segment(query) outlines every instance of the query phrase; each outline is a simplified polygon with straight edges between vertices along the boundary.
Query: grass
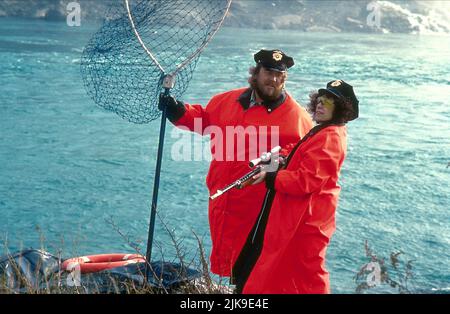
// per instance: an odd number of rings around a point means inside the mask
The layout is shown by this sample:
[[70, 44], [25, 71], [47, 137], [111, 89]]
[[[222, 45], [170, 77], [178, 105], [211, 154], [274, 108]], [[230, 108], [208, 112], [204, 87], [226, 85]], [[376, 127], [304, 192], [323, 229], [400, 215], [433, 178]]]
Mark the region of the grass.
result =
[[[7, 252], [7, 263], [0, 262], [0, 294], [16, 294], [20, 293], [33, 294], [173, 294], [229, 294], [233, 292], [231, 287], [224, 283], [224, 279], [215, 280], [210, 272], [202, 240], [198, 235], [193, 232], [197, 243], [197, 250], [193, 258], [188, 259], [185, 250], [182, 246], [182, 240], [177, 239], [174, 232], [160, 219], [165, 231], [169, 234], [172, 245], [175, 249], [176, 255], [175, 261], [167, 262], [162, 261], [160, 265], [155, 262], [149, 265], [151, 280], [145, 282], [143, 272], [139, 268], [136, 274], [138, 280], [133, 280], [119, 276], [110, 272], [102, 272], [94, 274], [79, 274], [76, 269], [72, 273], [59, 271], [62, 260], [62, 250], [58, 250], [57, 256], [50, 255], [46, 256], [43, 243], [46, 238], [41, 234], [41, 250], [33, 251], [45, 257], [49, 267], [43, 268], [40, 259], [37, 265], [28, 265], [22, 260]], [[368, 263], [361, 267], [354, 277], [356, 286], [355, 293], [369, 293], [376, 288], [381, 288], [383, 293], [415, 293], [411, 281], [413, 277], [413, 260], [403, 261], [403, 251], [390, 252], [389, 258], [381, 257], [374, 253], [366, 239], [365, 246], [365, 253]], [[106, 222], [138, 254], [144, 255], [130, 237], [122, 232], [111, 216]], [[158, 267], [165, 267], [166, 274], [170, 273], [179, 280], [177, 284], [168, 285], [159, 271], [151, 266]], [[199, 275], [193, 278], [185, 269], [195, 270]], [[384, 288], [390, 288], [389, 292]]]
[[383, 287], [388, 287], [392, 292], [396, 292], [400, 294], [409, 294], [414, 293], [415, 290], [412, 283], [412, 279], [414, 278], [413, 269], [413, 260], [404, 261], [401, 256], [405, 253], [401, 251], [395, 251], [390, 253], [389, 258], [379, 256], [370, 248], [367, 239], [365, 242], [365, 248], [366, 256], [369, 260], [369, 262], [360, 268], [354, 278], [356, 285], [355, 293], [368, 293], [371, 289]]
[[[33, 294], [103, 294], [107, 293], [118, 294], [221, 294], [232, 293], [232, 289], [222, 282], [222, 277], [218, 282], [212, 278], [202, 242], [200, 238], [193, 232], [198, 244], [197, 251], [194, 258], [188, 261], [185, 251], [181, 246], [182, 242], [175, 237], [174, 231], [169, 230], [168, 226], [161, 220], [165, 230], [169, 235], [176, 252], [176, 259], [172, 262], [162, 262], [158, 265], [154, 262], [149, 265], [151, 280], [145, 282], [141, 266], [136, 273], [138, 280], [125, 279], [109, 272], [101, 272], [94, 274], [80, 274], [76, 268], [72, 273], [59, 271], [62, 260], [62, 253], [60, 249], [57, 256], [48, 255], [46, 259], [51, 267], [43, 271], [41, 260], [35, 265], [28, 265], [24, 259], [19, 259], [7, 251], [6, 255], [8, 260], [0, 270], [0, 294], [16, 294], [20, 293]], [[124, 234], [111, 217], [106, 221], [125, 241], [137, 254], [144, 255], [128, 235]], [[163, 272], [153, 268], [153, 266], [165, 267], [165, 273], [169, 273], [180, 280], [177, 284], [170, 285], [164, 284]], [[194, 279], [186, 272], [187, 268], [194, 270], [201, 275]], [[35, 250], [35, 254], [45, 254], [43, 242], [46, 238], [41, 235], [41, 250]]]

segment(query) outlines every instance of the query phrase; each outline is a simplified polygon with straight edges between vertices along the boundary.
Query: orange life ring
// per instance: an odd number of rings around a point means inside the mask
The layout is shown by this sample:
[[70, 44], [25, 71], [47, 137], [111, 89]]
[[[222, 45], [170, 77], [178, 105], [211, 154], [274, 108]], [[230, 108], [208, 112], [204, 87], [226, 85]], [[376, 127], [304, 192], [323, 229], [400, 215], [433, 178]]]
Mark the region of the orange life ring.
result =
[[94, 255], [77, 257], [68, 259], [63, 262], [61, 268], [63, 271], [67, 271], [71, 272], [77, 267], [79, 267], [81, 273], [92, 273], [123, 266], [133, 263], [144, 262], [146, 260], [144, 256], [137, 254], [100, 254], [98, 255]]

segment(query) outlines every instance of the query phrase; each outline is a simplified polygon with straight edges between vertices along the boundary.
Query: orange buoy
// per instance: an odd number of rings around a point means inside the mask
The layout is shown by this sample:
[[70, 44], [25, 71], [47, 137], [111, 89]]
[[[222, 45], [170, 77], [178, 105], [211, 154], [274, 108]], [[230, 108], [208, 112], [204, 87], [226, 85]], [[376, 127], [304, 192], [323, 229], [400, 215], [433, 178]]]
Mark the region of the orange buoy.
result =
[[61, 268], [64, 271], [73, 271], [75, 268], [79, 267], [81, 273], [92, 273], [123, 266], [134, 263], [145, 262], [146, 260], [144, 256], [137, 254], [101, 254], [97, 255], [94, 255], [77, 257], [68, 259], [63, 262]]

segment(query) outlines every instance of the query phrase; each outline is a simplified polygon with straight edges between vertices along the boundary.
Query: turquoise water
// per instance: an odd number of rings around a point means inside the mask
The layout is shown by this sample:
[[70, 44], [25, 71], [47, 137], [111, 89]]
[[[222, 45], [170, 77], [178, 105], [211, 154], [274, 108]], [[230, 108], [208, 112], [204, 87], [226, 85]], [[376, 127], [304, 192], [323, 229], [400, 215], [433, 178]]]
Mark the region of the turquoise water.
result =
[[[354, 275], [366, 262], [364, 243], [366, 239], [377, 254], [387, 257], [391, 251], [403, 250], [406, 259], [413, 260], [416, 291], [443, 292], [450, 290], [450, 168], [446, 167], [450, 160], [450, 37], [398, 35], [316, 34], [287, 31], [269, 31], [222, 29], [204, 53], [183, 101], [205, 103], [215, 93], [246, 85], [247, 69], [252, 63], [252, 54], [262, 47], [283, 49], [295, 58], [296, 65], [289, 74], [288, 90], [300, 101], [305, 102], [310, 91], [333, 79], [340, 78], [354, 85], [361, 104], [361, 118], [349, 125], [349, 152], [341, 174], [342, 191], [337, 217], [337, 230], [329, 248], [327, 262], [334, 293], [351, 293], [355, 291]], [[64, 256], [120, 251], [133, 252], [130, 244], [145, 250], [159, 127], [159, 120], [147, 125], [133, 125], [95, 106], [84, 90], [79, 71], [80, 55], [95, 27], [86, 25], [71, 28], [62, 23], [8, 19], [0, 19], [0, 237], [2, 251], [45, 245], [45, 249], [53, 253], [61, 249]], [[204, 181], [208, 166], [208, 161], [177, 162], [171, 159], [171, 146], [178, 139], [171, 136], [173, 128], [168, 126], [159, 202], [159, 215], [176, 237], [183, 240], [181, 245], [189, 258], [195, 258], [197, 246], [193, 231], [203, 238], [206, 251], [210, 250], [207, 214], [207, 193]], [[156, 224], [154, 257], [174, 258], [174, 248], [159, 219]], [[108, 222], [111, 217], [126, 239]]]

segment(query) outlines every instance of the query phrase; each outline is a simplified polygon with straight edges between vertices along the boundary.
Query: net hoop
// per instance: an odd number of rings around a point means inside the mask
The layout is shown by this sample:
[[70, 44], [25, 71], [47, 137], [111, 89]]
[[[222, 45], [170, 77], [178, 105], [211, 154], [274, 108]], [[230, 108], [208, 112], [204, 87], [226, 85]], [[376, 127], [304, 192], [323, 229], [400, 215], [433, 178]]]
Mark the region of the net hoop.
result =
[[187, 65], [199, 55], [203, 51], [214, 36], [221, 27], [230, 9], [231, 4], [233, 0], [227, 0], [226, 8], [222, 17], [213, 32], [210, 33], [196, 51], [195, 51], [180, 64], [176, 68], [173, 72], [169, 74], [167, 73], [150, 50], [145, 44], [136, 28], [134, 20], [131, 11], [129, 0], [124, 0], [125, 5], [130, 23], [134, 33], [140, 44], [155, 65], [160, 69], [164, 76], [168, 74], [168, 75], [175, 77], [177, 73]]

